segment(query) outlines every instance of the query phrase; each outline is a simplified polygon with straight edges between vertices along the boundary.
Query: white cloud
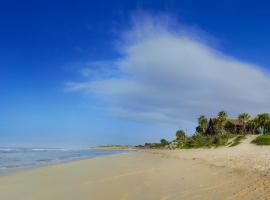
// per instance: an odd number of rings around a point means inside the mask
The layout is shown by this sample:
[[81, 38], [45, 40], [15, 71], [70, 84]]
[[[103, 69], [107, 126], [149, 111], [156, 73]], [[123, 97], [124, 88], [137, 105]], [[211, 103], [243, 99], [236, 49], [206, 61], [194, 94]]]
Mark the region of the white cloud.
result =
[[[268, 72], [262, 70], [259, 66], [245, 62], [223, 54], [201, 41], [196, 37], [188, 32], [182, 30], [178, 31], [178, 27], [167, 18], [161, 21], [162, 18], [149, 17], [144, 17], [134, 21], [132, 28], [124, 32], [122, 39], [117, 42], [118, 46], [117, 49], [122, 56], [116, 60], [102, 61], [101, 63], [108, 63], [105, 68], [110, 71], [110, 66], [113, 66], [114, 71], [113, 75], [107, 76], [100, 75], [99, 78], [83, 82], [68, 82], [67, 89], [71, 91], [78, 91], [96, 95], [98, 99], [107, 103], [107, 110], [118, 116], [139, 120], [148, 120], [160, 122], [170, 122], [175, 124], [184, 123], [188, 121], [195, 121], [199, 114], [205, 114], [211, 116], [221, 110], [226, 110], [230, 115], [235, 115], [241, 112], [249, 112], [253, 114], [260, 112], [270, 112], [270, 77]], [[91, 69], [85, 69], [84, 73], [92, 72]], [[102, 66], [101, 74], [107, 73]]]

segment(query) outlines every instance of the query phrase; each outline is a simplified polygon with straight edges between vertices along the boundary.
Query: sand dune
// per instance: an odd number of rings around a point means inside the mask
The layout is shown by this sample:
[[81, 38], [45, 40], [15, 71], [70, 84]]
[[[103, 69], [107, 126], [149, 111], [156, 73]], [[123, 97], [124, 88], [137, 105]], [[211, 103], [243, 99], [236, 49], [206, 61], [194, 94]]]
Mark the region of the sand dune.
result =
[[73, 162], [34, 169], [0, 176], [0, 199], [7, 200], [100, 200], [156, 200], [201, 199], [270, 199], [270, 183], [268, 175], [269, 169], [270, 147], [259, 147], [248, 143], [253, 138], [248, 138], [242, 145], [231, 148], [187, 150], [165, 151], [148, 151], [119, 155], [99, 157], [87, 160]]

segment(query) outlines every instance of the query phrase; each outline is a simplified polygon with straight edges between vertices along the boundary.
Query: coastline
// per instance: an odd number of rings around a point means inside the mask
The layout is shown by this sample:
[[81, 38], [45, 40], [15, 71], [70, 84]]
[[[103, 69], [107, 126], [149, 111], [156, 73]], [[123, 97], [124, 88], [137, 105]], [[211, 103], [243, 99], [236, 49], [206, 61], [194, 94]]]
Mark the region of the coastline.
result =
[[[75, 157], [67, 157], [64, 159], [58, 160], [60, 159], [52, 160], [54, 159], [49, 159], [49, 155], [47, 159], [51, 161], [50, 162], [38, 163], [27, 166], [19, 166], [18, 167], [19, 163], [14, 165], [17, 167], [12, 166], [9, 168], [1, 169], [0, 171], [0, 175], [10, 174], [18, 172], [22, 172], [36, 169], [37, 168], [47, 167], [60, 164], [64, 164], [77, 161], [84, 160], [92, 159], [96, 157], [105, 156], [116, 155], [128, 153], [133, 152], [130, 150], [120, 150], [114, 149], [116, 150], [105, 149], [107, 150], [101, 149], [85, 149], [84, 152], [91, 152], [92, 154], [85, 155], [83, 154], [80, 155]], [[81, 152], [81, 150], [67, 150], [69, 151], [64, 151], [67, 152]], [[38, 156], [36, 159], [40, 159]], [[28, 158], [24, 158], [22, 159], [26, 159]], [[2, 163], [3, 167], [4, 163]], [[3, 161], [4, 160], [0, 161], [3, 162]], [[35, 162], [34, 159], [33, 162]]]
[[90, 147], [87, 149], [92, 150], [101, 150], [116, 151], [133, 151], [142, 150], [139, 148], [137, 148], [133, 146], [124, 146], [118, 145], [120, 146], [116, 145], [118, 146], [100, 146]]
[[[256, 149], [262, 152], [270, 150], [270, 148], [260, 148], [249, 146], [248, 150], [244, 143], [242, 146], [231, 148], [212, 149], [178, 150], [173, 151], [159, 150], [147, 150], [125, 154], [95, 157], [90, 159], [57, 164], [13, 173], [0, 176], [0, 199], [19, 200], [43, 200], [48, 199], [57, 200], [61, 199], [70, 200], [78, 199], [83, 200], [89, 199], [94, 200], [110, 199], [113, 200], [125, 199], [129, 200], [142, 199], [152, 200], [157, 199], [167, 200], [173, 199], [269, 199], [270, 192], [269, 169], [256, 167], [244, 167], [247, 163], [254, 164], [252, 159], [246, 160], [247, 158], [242, 156], [240, 152], [244, 149], [247, 156]], [[229, 161], [236, 163], [234, 167]], [[256, 164], [261, 162], [259, 157]]]

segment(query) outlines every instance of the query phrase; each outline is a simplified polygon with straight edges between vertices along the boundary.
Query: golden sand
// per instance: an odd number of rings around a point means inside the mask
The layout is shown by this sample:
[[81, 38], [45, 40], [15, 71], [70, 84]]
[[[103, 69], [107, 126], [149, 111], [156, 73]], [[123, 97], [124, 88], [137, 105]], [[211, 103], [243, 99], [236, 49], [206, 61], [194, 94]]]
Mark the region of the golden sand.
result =
[[[264, 148], [254, 147], [250, 144], [243, 144], [238, 147], [215, 149], [188, 150], [168, 151], [148, 151], [119, 155], [98, 157], [87, 160], [78, 161], [33, 169], [9, 174], [0, 175], [0, 199], [3, 200], [169, 200], [196, 199], [200, 200], [219, 199], [270, 199], [269, 187], [270, 183], [268, 175], [267, 162], [261, 161], [270, 157], [266, 153], [270, 152], [270, 147]], [[252, 158], [247, 156], [260, 155]]]

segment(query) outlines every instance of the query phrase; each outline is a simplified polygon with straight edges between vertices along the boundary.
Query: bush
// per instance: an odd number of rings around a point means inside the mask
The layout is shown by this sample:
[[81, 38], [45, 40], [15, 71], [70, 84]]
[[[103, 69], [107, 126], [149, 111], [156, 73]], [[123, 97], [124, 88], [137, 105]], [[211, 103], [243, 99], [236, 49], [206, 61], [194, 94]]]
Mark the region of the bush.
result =
[[161, 139], [160, 142], [161, 146], [166, 147], [164, 146], [169, 145], [169, 142], [167, 140], [163, 139]]
[[227, 145], [228, 141], [231, 136], [232, 135], [226, 134], [220, 134], [222, 135], [218, 134], [220, 135], [215, 135], [213, 139], [212, 144], [216, 147], [220, 146], [224, 146]]
[[254, 143], [258, 145], [270, 145], [270, 134], [264, 134], [266, 135], [261, 135], [257, 137], [257, 138], [252, 141], [252, 143]]
[[187, 149], [191, 148], [212, 147], [224, 146], [227, 145], [228, 141], [228, 139], [232, 137], [230, 134], [220, 134], [212, 136], [213, 135], [205, 135], [207, 136], [200, 134], [196, 134], [192, 136], [187, 138], [184, 145], [183, 144], [183, 148], [187, 148]]

